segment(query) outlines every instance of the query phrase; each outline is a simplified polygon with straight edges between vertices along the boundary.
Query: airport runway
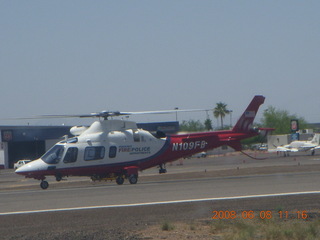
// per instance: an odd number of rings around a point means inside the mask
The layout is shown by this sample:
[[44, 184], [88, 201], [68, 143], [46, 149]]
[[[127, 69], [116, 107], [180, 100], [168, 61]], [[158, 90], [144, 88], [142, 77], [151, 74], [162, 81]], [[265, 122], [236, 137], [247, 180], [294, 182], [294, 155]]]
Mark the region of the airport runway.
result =
[[98, 184], [90, 186], [83, 186], [71, 188], [59, 188], [44, 190], [39, 189], [31, 190], [24, 190], [0, 193], [0, 213], [56, 209], [90, 207], [95, 206], [118, 205], [170, 201], [228, 197], [241, 196], [282, 193], [303, 192], [319, 191], [320, 175], [318, 171], [313, 173], [296, 173], [276, 174], [254, 175], [231, 177], [210, 177], [201, 179], [195, 178], [191, 178], [183, 180], [152, 181], [144, 182], [134, 185], [127, 184], [120, 186], [113, 184]]
[[[41, 227], [45, 218], [51, 216], [51, 223], [58, 224], [55, 219], [61, 217], [68, 219], [77, 216], [86, 224], [96, 218], [104, 219], [106, 215], [113, 214], [113, 222], [106, 221], [109, 225], [126, 222], [123, 218], [123, 213], [131, 213], [128, 219], [136, 223], [136, 219], [155, 221], [157, 215], [162, 219], [168, 217], [201, 218], [210, 218], [212, 210], [216, 208], [232, 210], [246, 209], [251, 210], [259, 209], [259, 206], [273, 210], [278, 206], [299, 210], [314, 209], [319, 209], [319, 204], [317, 200], [320, 194], [320, 161], [318, 156], [296, 156], [285, 158], [279, 158], [274, 155], [269, 155], [269, 160], [259, 161], [253, 160], [241, 155], [236, 156], [225, 156], [217, 158], [195, 159], [184, 160], [183, 165], [176, 162], [172, 166], [168, 165], [169, 174], [161, 175], [155, 174], [157, 169], [152, 169], [142, 173], [137, 185], [131, 185], [127, 183], [121, 186], [109, 182], [94, 183], [82, 178], [70, 178], [71, 181], [59, 183], [50, 182], [51, 186], [46, 190], [40, 189], [37, 181], [30, 179], [25, 180], [9, 171], [3, 172], [0, 176], [0, 221], [6, 220], [7, 226], [12, 222], [26, 221], [36, 214], [37, 225]], [[162, 203], [169, 201], [181, 201], [183, 202], [172, 204], [172, 208], [161, 205], [143, 205], [147, 204]], [[25, 230], [16, 226], [18, 232], [24, 232]], [[273, 195], [256, 198], [257, 195]], [[139, 204], [135, 207], [129, 206], [133, 204]], [[35, 227], [28, 222], [29, 227]], [[115, 211], [120, 215], [114, 216]], [[20, 214], [27, 211], [29, 214]], [[287, 192], [292, 195], [286, 196]], [[119, 205], [123, 207], [114, 208]], [[272, 194], [281, 194], [276, 196]]]
[[[182, 173], [179, 178], [155, 174], [156, 169], [152, 169], [141, 174], [138, 184], [134, 185], [126, 184], [119, 186], [113, 182], [94, 183], [86, 178], [69, 178], [71, 181], [60, 184], [51, 179], [51, 185], [49, 189], [43, 190], [38, 187], [39, 182], [32, 179], [25, 180], [11, 171], [1, 175], [2, 185], [15, 186], [26, 184], [30, 189], [12, 190], [0, 190], [0, 213], [2, 213], [56, 209], [114, 205], [187, 200], [241, 196], [301, 192], [319, 191], [320, 172], [294, 172], [276, 173], [272, 171], [262, 175], [253, 174], [249, 171], [238, 176], [232, 175], [231, 170], [238, 169], [277, 166], [297, 166], [319, 163], [318, 157], [301, 156], [297, 163], [297, 157], [285, 158], [277, 158], [271, 155], [269, 160], [262, 161], [252, 160], [240, 155], [216, 158], [196, 159], [188, 159], [183, 162], [177, 162], [168, 167], [168, 171], [172, 174]], [[216, 168], [231, 173], [220, 177], [215, 174]]]

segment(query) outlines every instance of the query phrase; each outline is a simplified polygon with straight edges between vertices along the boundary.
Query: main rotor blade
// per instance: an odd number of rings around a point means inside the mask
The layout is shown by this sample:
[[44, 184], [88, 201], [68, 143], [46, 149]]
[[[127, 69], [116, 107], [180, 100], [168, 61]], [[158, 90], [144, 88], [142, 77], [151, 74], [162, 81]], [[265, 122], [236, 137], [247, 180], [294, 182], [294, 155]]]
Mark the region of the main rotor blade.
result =
[[152, 114], [167, 114], [181, 112], [197, 112], [206, 111], [210, 111], [213, 109], [191, 109], [181, 110], [177, 109], [179, 110], [166, 110], [152, 111], [148, 111], [132, 112], [120, 112], [120, 115], [135, 115]]
[[63, 118], [78, 118], [93, 117], [97, 117], [93, 114], [82, 115], [78, 114], [80, 115], [39, 115], [31, 117], [27, 117], [9, 118], [5, 118], [0, 120], [28, 120], [45, 119]]
[[64, 118], [84, 118], [101, 117], [107, 119], [108, 117], [125, 116], [134, 115], [155, 114], [167, 114], [183, 112], [195, 112], [208, 111], [212, 111], [212, 109], [184, 109], [186, 110], [180, 109], [182, 110], [179, 109], [175, 110], [169, 110], [149, 111], [125, 112], [113, 111], [103, 111], [95, 113], [85, 114], [73, 114], [53, 115], [40, 115], [32, 117], [12, 118], [2, 119], [5, 120], [24, 120], [41, 119], [45, 119]]

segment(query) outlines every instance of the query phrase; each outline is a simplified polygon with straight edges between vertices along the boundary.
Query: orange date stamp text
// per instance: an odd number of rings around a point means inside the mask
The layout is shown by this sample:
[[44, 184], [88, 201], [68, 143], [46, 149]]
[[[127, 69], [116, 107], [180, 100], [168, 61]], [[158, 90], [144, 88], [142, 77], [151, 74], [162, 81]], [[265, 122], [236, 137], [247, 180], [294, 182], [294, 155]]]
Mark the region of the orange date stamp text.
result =
[[242, 211], [238, 212], [233, 210], [216, 210], [212, 211], [212, 219], [265, 219], [271, 219], [275, 217], [277, 217], [280, 219], [304, 219], [304, 220], [308, 218], [308, 213], [306, 210], [300, 211], [295, 211], [291, 212], [287, 211], [280, 211], [274, 212], [269, 210], [261, 211], [256, 211], [250, 210]]

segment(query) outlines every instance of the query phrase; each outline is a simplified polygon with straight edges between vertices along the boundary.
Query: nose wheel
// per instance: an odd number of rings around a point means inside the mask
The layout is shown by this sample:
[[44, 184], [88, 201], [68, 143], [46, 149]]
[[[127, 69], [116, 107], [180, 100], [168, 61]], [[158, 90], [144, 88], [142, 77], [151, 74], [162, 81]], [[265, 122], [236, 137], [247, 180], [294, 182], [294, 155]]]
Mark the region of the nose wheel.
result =
[[167, 172], [165, 165], [166, 164], [160, 164], [159, 166], [160, 170], [159, 168], [159, 174], [163, 174]]
[[49, 187], [49, 183], [47, 181], [43, 180], [42, 180], [40, 184], [40, 187], [45, 190], [46, 189]]

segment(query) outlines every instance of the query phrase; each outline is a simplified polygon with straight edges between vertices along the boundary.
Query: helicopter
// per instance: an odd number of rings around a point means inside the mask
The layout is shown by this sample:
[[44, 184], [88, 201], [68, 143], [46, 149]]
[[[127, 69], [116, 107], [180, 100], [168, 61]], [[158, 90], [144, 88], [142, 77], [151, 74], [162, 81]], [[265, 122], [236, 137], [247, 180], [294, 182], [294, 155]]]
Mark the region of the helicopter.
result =
[[143, 112], [114, 112], [106, 111], [82, 115], [49, 115], [49, 117], [97, 117], [100, 119], [95, 121], [88, 127], [73, 127], [69, 130], [74, 137], [67, 138], [57, 143], [40, 158], [24, 165], [14, 172], [27, 178], [33, 178], [41, 181], [40, 186], [42, 189], [46, 189], [50, 186], [46, 180], [46, 176], [54, 176], [57, 181], [61, 181], [64, 177], [75, 176], [89, 176], [93, 181], [102, 180], [115, 180], [118, 185], [122, 185], [126, 179], [132, 184], [136, 184], [138, 181], [139, 171], [158, 166], [160, 174], [167, 172], [165, 164], [197, 153], [209, 150], [225, 145], [232, 147], [237, 151], [241, 151], [241, 140], [255, 136], [259, 134], [260, 129], [253, 128], [253, 122], [260, 105], [264, 103], [265, 97], [261, 95], [255, 95], [252, 100], [237, 122], [231, 130], [214, 131], [180, 134], [167, 135], [159, 131], [155, 134], [145, 130], [137, 128], [136, 122], [122, 119], [108, 119], [111, 117], [127, 116], [137, 114], [154, 114], [174, 112], [183, 110], [155, 111]]

